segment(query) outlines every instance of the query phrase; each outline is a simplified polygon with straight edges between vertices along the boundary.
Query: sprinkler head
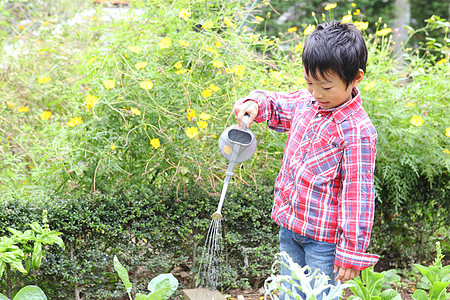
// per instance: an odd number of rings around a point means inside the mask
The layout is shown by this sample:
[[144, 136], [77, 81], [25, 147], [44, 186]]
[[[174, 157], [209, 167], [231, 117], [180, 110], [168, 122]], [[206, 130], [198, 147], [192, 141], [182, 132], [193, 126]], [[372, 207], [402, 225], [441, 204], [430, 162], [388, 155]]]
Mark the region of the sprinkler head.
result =
[[212, 219], [216, 221], [220, 221], [222, 218], [222, 216], [220, 212], [218, 211], [217, 211], [212, 215]]

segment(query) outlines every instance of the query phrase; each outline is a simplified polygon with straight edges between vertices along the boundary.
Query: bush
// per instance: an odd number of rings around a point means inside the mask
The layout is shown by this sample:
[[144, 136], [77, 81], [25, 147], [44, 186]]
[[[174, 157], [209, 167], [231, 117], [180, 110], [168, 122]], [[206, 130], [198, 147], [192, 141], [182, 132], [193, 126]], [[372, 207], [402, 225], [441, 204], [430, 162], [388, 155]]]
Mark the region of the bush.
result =
[[[185, 271], [191, 274], [187, 279], [180, 277], [180, 284], [186, 287], [191, 285], [200, 259], [211, 216], [217, 206], [217, 200], [198, 188], [189, 188], [177, 195], [174, 188], [160, 190], [150, 189], [144, 191], [130, 188], [113, 194], [84, 194], [76, 196], [54, 197], [45, 202], [24, 203], [20, 201], [2, 202], [0, 216], [1, 228], [11, 227], [19, 229], [29, 222], [41, 218], [42, 210], [47, 209], [50, 228], [58, 228], [66, 245], [65, 251], [53, 246], [49, 247], [41, 269], [25, 277], [14, 273], [15, 286], [31, 284], [40, 286], [49, 298], [54, 299], [68, 298], [77, 290], [83, 298], [96, 299], [117, 298], [123, 295], [123, 289], [113, 268], [113, 256], [117, 255], [127, 268], [132, 271], [131, 280], [135, 289], [133, 293], [147, 291], [146, 282], [158, 274], [172, 272], [179, 275], [180, 271]], [[277, 225], [270, 220], [272, 189], [265, 184], [261, 189], [251, 192], [231, 186], [222, 212], [224, 217], [223, 224], [224, 232], [226, 265], [230, 267], [223, 276], [230, 279], [224, 288], [246, 284], [260, 285], [270, 272], [273, 256], [278, 247], [277, 236]], [[6, 288], [2, 282], [0, 290]]]

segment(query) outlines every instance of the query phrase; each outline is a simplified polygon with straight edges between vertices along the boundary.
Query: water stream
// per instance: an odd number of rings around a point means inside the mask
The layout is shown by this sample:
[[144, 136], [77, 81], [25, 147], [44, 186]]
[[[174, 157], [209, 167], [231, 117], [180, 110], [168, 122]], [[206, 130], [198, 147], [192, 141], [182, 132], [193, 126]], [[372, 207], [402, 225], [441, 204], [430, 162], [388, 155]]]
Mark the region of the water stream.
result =
[[215, 220], [213, 219], [210, 224], [200, 264], [199, 273], [199, 277], [197, 282], [197, 286], [208, 287], [206, 288], [215, 289], [222, 284], [222, 270], [223, 266], [222, 253], [222, 227], [221, 220]]

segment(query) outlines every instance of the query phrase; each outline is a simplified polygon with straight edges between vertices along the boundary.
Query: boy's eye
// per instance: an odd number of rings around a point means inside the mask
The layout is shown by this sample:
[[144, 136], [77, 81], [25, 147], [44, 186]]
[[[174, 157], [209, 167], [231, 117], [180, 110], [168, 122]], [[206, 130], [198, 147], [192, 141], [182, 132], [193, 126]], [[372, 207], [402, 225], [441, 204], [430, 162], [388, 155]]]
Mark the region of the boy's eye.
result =
[[327, 88], [323, 87], [324, 90], [329, 90], [333, 87], [329, 87]]

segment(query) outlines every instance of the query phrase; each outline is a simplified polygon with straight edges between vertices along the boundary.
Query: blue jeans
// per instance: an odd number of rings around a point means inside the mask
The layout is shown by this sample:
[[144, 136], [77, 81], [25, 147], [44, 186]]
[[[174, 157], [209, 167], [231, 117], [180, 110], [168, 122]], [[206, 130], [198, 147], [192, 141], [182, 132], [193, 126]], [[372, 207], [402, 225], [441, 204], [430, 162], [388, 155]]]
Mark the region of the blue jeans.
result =
[[[304, 236], [294, 232], [284, 227], [281, 227], [279, 235], [280, 247], [280, 251], [285, 251], [292, 259], [296, 263], [302, 267], [307, 265], [311, 268], [313, 273], [316, 269], [320, 269], [326, 275], [330, 277], [330, 283], [334, 285], [336, 284], [335, 277], [335, 273], [333, 273], [335, 256], [336, 244], [317, 241], [309, 237]], [[281, 275], [291, 275], [291, 271], [282, 264], [281, 267]], [[280, 300], [288, 300], [290, 297], [281, 291], [279, 296]], [[290, 289], [292, 285], [283, 281], [284, 286]], [[321, 300], [320, 296], [316, 299]], [[302, 295], [300, 291], [297, 292]]]

